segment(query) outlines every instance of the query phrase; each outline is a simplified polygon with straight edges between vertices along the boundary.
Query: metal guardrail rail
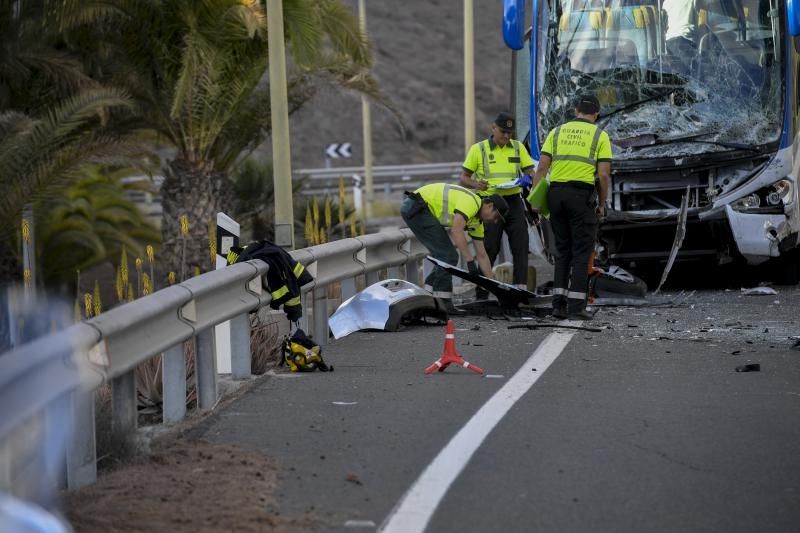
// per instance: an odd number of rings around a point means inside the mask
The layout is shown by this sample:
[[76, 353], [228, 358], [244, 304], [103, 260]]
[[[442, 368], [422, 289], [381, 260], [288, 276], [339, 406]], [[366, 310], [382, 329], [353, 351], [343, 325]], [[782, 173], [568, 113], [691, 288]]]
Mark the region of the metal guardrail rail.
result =
[[[457, 180], [461, 173], [462, 166], [460, 162], [407, 165], [391, 165], [377, 166], [373, 168], [373, 180], [375, 189], [382, 189], [387, 193], [414, 188], [426, 183], [441, 181], [450, 181]], [[306, 195], [330, 193], [338, 190], [340, 177], [344, 177], [347, 187], [352, 186], [353, 176], [357, 176], [362, 180], [364, 175], [364, 166], [359, 167], [315, 168], [294, 170], [293, 174], [296, 179], [305, 178], [306, 180], [300, 192]]]
[[[373, 173], [375, 192], [383, 191], [385, 197], [395, 192], [415, 189], [427, 183], [443, 181], [457, 181], [461, 173], [461, 163], [460, 162], [442, 163], [407, 165], [386, 165], [373, 167]], [[354, 186], [354, 175], [363, 180], [364, 167], [351, 167], [321, 168], [307, 168], [293, 171], [294, 179], [306, 179], [300, 193], [306, 196], [330, 194], [338, 194], [339, 178], [343, 176], [348, 190]], [[156, 191], [129, 190], [127, 194], [130, 200], [136, 203], [149, 219], [157, 222], [161, 215], [161, 198], [158, 189], [162, 180], [156, 180]], [[130, 182], [151, 179], [144, 176], [137, 176], [124, 179]]]
[[[30, 428], [38, 428], [47, 434], [48, 423], [56, 418], [55, 413], [66, 414], [73, 432], [66, 444], [65, 470], [50, 482], [73, 489], [96, 481], [94, 392], [102, 383], [112, 383], [112, 430], [132, 434], [138, 423], [135, 367], [157, 355], [162, 355], [163, 419], [167, 425], [182, 420], [186, 413], [186, 369], [183, 344], [188, 341], [195, 344], [195, 371], [199, 410], [213, 409], [219, 397], [214, 326], [230, 319], [231, 325], [232, 378], [249, 379], [251, 362], [249, 313], [271, 303], [269, 292], [262, 289], [267, 264], [255, 260], [207, 273], [110, 310], [98, 316], [0, 354], [0, 490], [25, 498], [24, 487], [42, 480], [43, 470], [32, 467], [41, 457], [42, 442], [32, 447]], [[367, 284], [377, 282], [380, 270], [388, 269], [390, 278], [404, 278], [418, 285], [421, 260], [428, 252], [406, 228], [342, 240], [291, 252], [294, 258], [305, 265], [316, 280], [303, 287], [304, 311], [312, 304], [313, 336], [321, 346], [329, 340], [327, 286], [341, 281], [343, 300], [355, 294], [358, 276], [364, 276]], [[309, 331], [309, 316], [305, 312], [301, 326]]]

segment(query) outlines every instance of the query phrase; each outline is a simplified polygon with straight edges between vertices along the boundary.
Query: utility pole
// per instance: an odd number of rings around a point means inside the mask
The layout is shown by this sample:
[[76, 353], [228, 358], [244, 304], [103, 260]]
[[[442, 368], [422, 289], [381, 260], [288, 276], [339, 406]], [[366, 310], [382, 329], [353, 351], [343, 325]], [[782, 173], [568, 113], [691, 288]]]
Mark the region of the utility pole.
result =
[[275, 242], [280, 246], [291, 249], [295, 248], [292, 189], [291, 157], [288, 112], [286, 65], [283, 22], [282, 0], [267, 0], [270, 94], [271, 112], [273, 169], [275, 216]]
[[[366, 95], [362, 95], [362, 123], [363, 139], [364, 179], [366, 194], [366, 204], [365, 211], [366, 219], [371, 219], [373, 215], [374, 189], [373, 180], [373, 159], [371, 129], [371, 116], [370, 103]], [[367, 34], [366, 23], [366, 13], [365, 0], [359, 0], [359, 18], [361, 31], [365, 38]]]
[[467, 153], [470, 147], [475, 142], [475, 93], [474, 70], [474, 45], [473, 0], [464, 0], [464, 85], [465, 107], [464, 111], [465, 129], [465, 153]]

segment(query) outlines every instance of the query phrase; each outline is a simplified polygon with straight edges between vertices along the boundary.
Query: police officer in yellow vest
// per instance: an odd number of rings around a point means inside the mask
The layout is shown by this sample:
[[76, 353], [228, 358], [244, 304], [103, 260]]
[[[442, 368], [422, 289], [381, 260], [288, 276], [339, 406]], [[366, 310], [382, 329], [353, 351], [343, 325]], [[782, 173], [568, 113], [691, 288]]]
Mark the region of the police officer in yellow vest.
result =
[[[492, 136], [471, 146], [464, 162], [460, 181], [461, 185], [476, 190], [480, 196], [498, 194], [505, 199], [509, 207], [509, 212], [503, 221], [485, 225], [485, 246], [492, 264], [499, 253], [503, 230], [507, 233], [513, 260], [513, 283], [520, 288], [527, 288], [528, 244], [528, 226], [526, 218], [526, 207], [521, 196], [522, 187], [531, 187], [531, 179], [529, 175], [534, 170], [534, 163], [525, 146], [519, 141], [512, 139], [515, 122], [514, 117], [506, 113], [499, 113], [491, 127]], [[508, 185], [514, 183], [513, 187], [498, 189], [497, 185]]]
[[[491, 264], [483, 244], [484, 224], [493, 222], [503, 217], [509, 211], [505, 200], [499, 196], [479, 197], [468, 189], [454, 184], [434, 183], [423, 186], [412, 193], [406, 192], [406, 197], [401, 207], [401, 215], [408, 226], [433, 257], [452, 265], [458, 265], [459, 251], [470, 272], [493, 278]], [[444, 270], [436, 265], [425, 281], [427, 290], [441, 300], [450, 314], [465, 314], [452, 304], [452, 277]], [[466, 233], [472, 238], [476, 253], [472, 255], [467, 242]]]
[[[598, 216], [603, 216], [607, 198], [612, 155], [610, 140], [607, 133], [594, 124], [599, 117], [600, 103], [594, 95], [586, 95], [578, 98], [575, 110], [576, 118], [561, 125], [549, 132], [541, 151], [541, 156], [534, 178], [534, 186], [550, 172], [550, 187], [548, 193], [551, 226], [554, 234], [557, 253], [554, 272], [553, 307], [553, 317], [561, 318], [591, 319], [592, 315], [586, 311], [588, 283], [588, 262], [594, 247]], [[599, 186], [599, 200], [596, 189], [596, 178]]]

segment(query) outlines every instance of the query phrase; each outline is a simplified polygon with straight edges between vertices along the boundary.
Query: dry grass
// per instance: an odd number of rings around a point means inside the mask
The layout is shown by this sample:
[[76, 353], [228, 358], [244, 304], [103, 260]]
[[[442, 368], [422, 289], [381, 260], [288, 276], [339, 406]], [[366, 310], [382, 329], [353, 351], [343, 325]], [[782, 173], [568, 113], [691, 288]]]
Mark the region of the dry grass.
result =
[[281, 361], [283, 344], [283, 340], [280, 336], [279, 327], [278, 323], [273, 316], [261, 317], [258, 313], [250, 314], [251, 334], [251, 351], [252, 355], [251, 364], [251, 373], [255, 375], [260, 375], [275, 367]]

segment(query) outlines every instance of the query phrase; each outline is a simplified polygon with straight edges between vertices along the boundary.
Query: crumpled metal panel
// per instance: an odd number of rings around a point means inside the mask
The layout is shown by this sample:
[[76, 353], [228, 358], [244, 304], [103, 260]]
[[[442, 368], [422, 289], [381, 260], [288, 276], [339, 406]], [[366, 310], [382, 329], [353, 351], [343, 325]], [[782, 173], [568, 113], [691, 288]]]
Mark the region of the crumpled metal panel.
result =
[[513, 309], [522, 304], [527, 304], [536, 300], [537, 296], [536, 294], [527, 290], [516, 287], [512, 285], [487, 278], [481, 275], [472, 274], [464, 270], [429, 256], [425, 258], [450, 273], [456, 276], [471, 282], [485, 289], [495, 295], [501, 307]]
[[334, 337], [338, 339], [360, 330], [378, 330], [395, 331], [404, 316], [411, 313], [421, 313], [439, 317], [443, 314], [443, 310], [431, 293], [407, 281], [396, 279], [390, 279], [374, 284], [355, 295], [340, 305], [336, 312], [329, 319], [329, 326]]

